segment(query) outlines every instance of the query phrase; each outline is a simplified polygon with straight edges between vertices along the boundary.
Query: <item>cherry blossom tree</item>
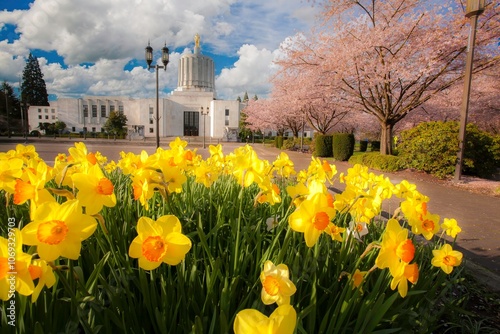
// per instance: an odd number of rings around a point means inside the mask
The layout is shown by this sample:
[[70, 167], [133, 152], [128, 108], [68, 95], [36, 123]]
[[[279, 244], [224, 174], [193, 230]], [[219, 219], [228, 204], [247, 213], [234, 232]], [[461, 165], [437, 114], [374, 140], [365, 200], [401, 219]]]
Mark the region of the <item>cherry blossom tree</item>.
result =
[[[500, 73], [496, 67], [492, 67], [473, 75], [472, 80], [468, 114], [468, 122], [474, 123], [484, 130], [494, 134], [500, 134]], [[458, 81], [454, 85], [438, 94], [419, 108], [403, 122], [398, 130], [411, 128], [424, 121], [447, 121], [451, 120], [460, 121], [460, 116], [464, 86], [462, 81]]]
[[261, 99], [257, 100], [250, 100], [244, 110], [244, 111], [247, 116], [246, 120], [247, 124], [247, 127], [253, 131], [260, 131], [264, 132], [269, 131], [276, 131], [278, 135], [282, 135], [288, 128], [286, 120], [280, 113], [281, 111], [277, 108], [281, 107], [271, 99]]
[[281, 71], [272, 79], [273, 84], [272, 93], [274, 100], [285, 106], [288, 111], [289, 125], [293, 132], [298, 132], [306, 123], [316, 131], [322, 134], [326, 134], [345, 117], [350, 108], [345, 99], [340, 91], [332, 90], [327, 77], [322, 77], [321, 68], [318, 66], [312, 66], [304, 67], [297, 71], [294, 67], [283, 66]]
[[[314, 34], [305, 39], [293, 39], [294, 43], [282, 49], [286, 57], [278, 62], [284, 69], [308, 73], [306, 69], [315, 67], [316, 79], [321, 81], [337, 96], [343, 96], [342, 102], [348, 101], [356, 109], [376, 117], [381, 127], [381, 154], [392, 154], [392, 133], [395, 125], [438, 93], [450, 87], [463, 77], [469, 26], [464, 14], [464, 0], [448, 0], [439, 2], [428, 0], [325, 0], [315, 2], [323, 7], [323, 23]], [[497, 9], [498, 0], [488, 5], [479, 19], [476, 46], [474, 71], [478, 72], [498, 64], [500, 59], [497, 45], [500, 34], [500, 15]]]

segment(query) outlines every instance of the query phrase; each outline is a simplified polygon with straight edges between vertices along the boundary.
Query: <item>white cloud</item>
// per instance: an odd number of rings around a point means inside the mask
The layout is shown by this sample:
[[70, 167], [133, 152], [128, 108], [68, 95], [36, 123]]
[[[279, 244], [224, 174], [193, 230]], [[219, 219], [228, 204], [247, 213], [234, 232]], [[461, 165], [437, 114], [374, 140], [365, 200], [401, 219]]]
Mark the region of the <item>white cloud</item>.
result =
[[273, 57], [273, 53], [266, 49], [258, 49], [257, 46], [245, 44], [238, 50], [239, 59], [235, 62], [234, 67], [222, 70], [220, 75], [216, 79], [216, 85], [218, 94], [224, 96], [232, 98], [238, 96], [243, 97], [245, 91], [252, 95], [256, 94], [259, 96], [266, 95], [269, 88], [268, 80], [271, 73], [271, 69]]

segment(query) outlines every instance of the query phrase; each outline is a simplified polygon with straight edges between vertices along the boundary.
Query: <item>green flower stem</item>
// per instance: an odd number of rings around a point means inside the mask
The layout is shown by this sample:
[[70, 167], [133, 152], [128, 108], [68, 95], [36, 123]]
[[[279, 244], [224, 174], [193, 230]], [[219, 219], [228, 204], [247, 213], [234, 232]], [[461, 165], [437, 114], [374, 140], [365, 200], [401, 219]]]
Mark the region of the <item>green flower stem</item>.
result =
[[[233, 258], [233, 262], [232, 273], [236, 273], [238, 267], [240, 255], [239, 253], [240, 243], [240, 236], [241, 224], [243, 209], [244, 191], [244, 187], [241, 187], [238, 197], [239, 201], [239, 209], [237, 221], [237, 225], [235, 230], [234, 249], [232, 254]], [[234, 231], [233, 234], [234, 236]]]

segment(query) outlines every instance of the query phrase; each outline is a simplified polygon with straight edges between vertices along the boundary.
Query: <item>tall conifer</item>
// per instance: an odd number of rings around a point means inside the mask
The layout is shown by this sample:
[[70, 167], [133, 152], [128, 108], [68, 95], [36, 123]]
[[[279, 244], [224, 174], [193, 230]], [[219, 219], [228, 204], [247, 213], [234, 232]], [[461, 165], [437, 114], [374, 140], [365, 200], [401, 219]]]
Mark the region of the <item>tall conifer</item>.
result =
[[25, 103], [32, 105], [43, 106], [49, 106], [48, 97], [46, 86], [37, 58], [30, 53], [25, 67], [23, 71], [23, 79], [21, 87], [21, 100]]

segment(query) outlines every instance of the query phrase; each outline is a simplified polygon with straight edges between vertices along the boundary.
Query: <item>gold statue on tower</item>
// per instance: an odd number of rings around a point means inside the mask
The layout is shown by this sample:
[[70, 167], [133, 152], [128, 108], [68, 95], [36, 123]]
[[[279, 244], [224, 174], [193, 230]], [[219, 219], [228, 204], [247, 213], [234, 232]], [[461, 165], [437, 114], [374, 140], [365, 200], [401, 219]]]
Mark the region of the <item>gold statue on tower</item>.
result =
[[194, 37], [195, 45], [195, 47], [199, 48], [200, 46], [200, 36], [197, 32]]

